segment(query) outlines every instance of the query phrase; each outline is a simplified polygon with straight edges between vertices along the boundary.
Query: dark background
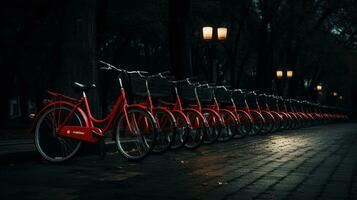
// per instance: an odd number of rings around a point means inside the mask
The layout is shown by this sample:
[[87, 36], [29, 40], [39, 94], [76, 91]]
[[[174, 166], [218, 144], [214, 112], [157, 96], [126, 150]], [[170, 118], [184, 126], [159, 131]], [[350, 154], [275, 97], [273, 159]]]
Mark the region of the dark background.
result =
[[[97, 60], [103, 60], [126, 69], [140, 69], [153, 73], [169, 70], [178, 78], [197, 76], [201, 79], [238, 88], [256, 89], [293, 98], [306, 99], [324, 104], [343, 107], [350, 111], [351, 116], [356, 117], [357, 85], [355, 81], [357, 73], [357, 1], [353, 0], [168, 0], [133, 0], [129, 1], [111, 0], [13, 0], [4, 2], [0, 8], [0, 63], [2, 70], [0, 81], [1, 92], [0, 113], [0, 127], [29, 126], [28, 115], [41, 107], [43, 99], [47, 97], [46, 90], [51, 89], [77, 96], [71, 86], [71, 82], [96, 83], [99, 89], [89, 93], [90, 101], [98, 116], [108, 111], [108, 107], [116, 94], [114, 77], [99, 72]], [[221, 26], [228, 27], [228, 38], [224, 41], [217, 41], [215, 32], [213, 41], [203, 41], [202, 36], [202, 26], [211, 26], [215, 29]], [[278, 69], [295, 71], [293, 78], [277, 80], [274, 73]], [[324, 88], [318, 93], [315, 88], [319, 83]], [[333, 96], [332, 92], [337, 92], [338, 96]]]

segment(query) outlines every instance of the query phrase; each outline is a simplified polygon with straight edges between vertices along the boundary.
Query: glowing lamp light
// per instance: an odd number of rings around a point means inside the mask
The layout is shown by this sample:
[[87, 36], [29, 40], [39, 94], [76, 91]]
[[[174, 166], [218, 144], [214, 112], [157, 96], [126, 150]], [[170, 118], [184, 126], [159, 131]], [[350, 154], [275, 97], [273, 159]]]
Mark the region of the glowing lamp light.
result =
[[218, 29], [217, 27], [218, 40], [226, 40], [227, 36], [228, 29], [225, 27], [219, 27]]
[[213, 28], [211, 27], [203, 27], [202, 29], [203, 39], [206, 40], [211, 40], [213, 36]]
[[276, 73], [276, 77], [279, 79], [283, 77], [283, 71], [281, 70], [277, 70]]
[[317, 91], [321, 91], [322, 90], [322, 86], [321, 85], [317, 85], [316, 88]]
[[288, 78], [292, 78], [293, 76], [293, 71], [292, 70], [288, 70], [286, 74]]
[[337, 92], [333, 92], [332, 95], [336, 97], [337, 95], [338, 97], [338, 93]]
[[339, 99], [342, 100], [343, 98], [343, 96], [339, 96]]

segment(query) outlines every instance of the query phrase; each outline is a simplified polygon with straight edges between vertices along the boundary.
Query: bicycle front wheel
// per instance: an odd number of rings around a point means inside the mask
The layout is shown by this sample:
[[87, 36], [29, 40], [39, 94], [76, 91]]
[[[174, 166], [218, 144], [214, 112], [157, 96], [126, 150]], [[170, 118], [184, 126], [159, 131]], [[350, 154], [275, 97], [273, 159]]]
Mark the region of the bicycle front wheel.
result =
[[223, 125], [220, 119], [219, 115], [214, 112], [210, 110], [202, 110], [201, 112], [202, 114], [206, 119], [208, 123], [208, 128], [207, 133], [204, 137], [204, 143], [207, 144], [211, 144], [217, 141], [221, 133]]
[[176, 150], [182, 148], [185, 144], [188, 138], [188, 136], [190, 132], [190, 125], [189, 121], [183, 113], [177, 111], [173, 111], [172, 114], [174, 115], [176, 122], [177, 126], [177, 130], [176, 135], [174, 138], [174, 140], [171, 146], [171, 149]]
[[264, 119], [262, 115], [259, 112], [255, 111], [250, 111], [250, 115], [251, 115], [253, 121], [252, 128], [249, 134], [250, 135], [252, 136], [253, 135], [259, 134], [260, 132], [263, 128], [264, 123]]
[[156, 109], [158, 110], [154, 110], [154, 114], [158, 127], [158, 134], [156, 140], [155, 147], [154, 145], [153, 152], [156, 153], [161, 153], [165, 152], [170, 149], [171, 146], [176, 136], [177, 128], [176, 126], [174, 116], [170, 115], [169, 111], [161, 109]]
[[236, 110], [238, 111], [236, 112], [239, 124], [239, 128], [238, 133], [233, 137], [236, 138], [243, 138], [248, 135], [252, 128], [252, 119], [248, 113], [244, 111], [240, 110]]
[[190, 132], [189, 132], [187, 140], [185, 144], [185, 147], [189, 149], [195, 149], [199, 147], [202, 143], [204, 139], [204, 137], [207, 133], [207, 127], [205, 121], [205, 119], [200, 115], [198, 113], [191, 110], [184, 110], [184, 114], [186, 115], [190, 122], [191, 126]]
[[265, 111], [261, 111], [263, 112], [260, 112], [264, 119], [263, 129], [262, 127], [260, 134], [266, 134], [272, 132], [272, 131], [274, 127], [275, 120], [273, 116], [270, 112]]
[[69, 138], [62, 137], [56, 134], [58, 130], [59, 125], [76, 126], [84, 126], [83, 118], [80, 113], [76, 112], [69, 118], [66, 124], [63, 124], [63, 122], [72, 111], [74, 108], [66, 105], [60, 105], [52, 107], [43, 113], [39, 118], [35, 128], [34, 141], [36, 149], [45, 160], [56, 163], [65, 161], [73, 157], [78, 151], [82, 143], [81, 141]]
[[224, 124], [219, 138], [218, 139], [219, 142], [225, 142], [231, 140], [238, 131], [238, 123], [233, 113], [230, 112], [225, 110], [221, 110], [220, 113], [222, 120]]
[[153, 116], [147, 110], [138, 108], [129, 108], [126, 112], [126, 117], [123, 113], [119, 118], [116, 126], [115, 135], [115, 141], [117, 145], [118, 150], [124, 158], [133, 161], [137, 161], [142, 159], [149, 155], [153, 148], [154, 147], [157, 135], [157, 126]]

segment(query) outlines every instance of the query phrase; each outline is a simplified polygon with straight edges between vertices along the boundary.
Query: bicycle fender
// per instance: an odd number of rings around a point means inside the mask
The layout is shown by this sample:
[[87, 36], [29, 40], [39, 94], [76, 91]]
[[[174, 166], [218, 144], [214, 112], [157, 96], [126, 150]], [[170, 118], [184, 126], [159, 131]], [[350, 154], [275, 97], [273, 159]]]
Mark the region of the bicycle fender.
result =
[[235, 119], [237, 123], [238, 121], [238, 120], [235, 114], [231, 111], [227, 109], [220, 109], [220, 111], [226, 112], [231, 114], [234, 118], [234, 121]]
[[207, 127], [208, 127], [208, 123], [206, 119], [202, 114], [202, 113], [196, 110], [197, 109], [190, 108], [186, 108], [182, 110], [185, 111], [190, 111], [194, 112], [200, 116], [201, 118], [201, 120], [202, 118], [204, 122]]
[[161, 110], [168, 113], [169, 115], [173, 120], [175, 125], [176, 125], [176, 120], [174, 116], [170, 110], [164, 107], [162, 107], [158, 106], [160, 107], [155, 107], [153, 108], [154, 112], [156, 110]]
[[212, 109], [208, 108], [202, 108], [202, 111], [207, 111], [213, 113], [213, 115], [215, 115], [218, 119], [220, 124], [223, 125], [224, 123], [219, 113]]
[[137, 108], [147, 110], [149, 111], [148, 107], [144, 105], [140, 104], [130, 104], [132, 105], [128, 105], [127, 108]]

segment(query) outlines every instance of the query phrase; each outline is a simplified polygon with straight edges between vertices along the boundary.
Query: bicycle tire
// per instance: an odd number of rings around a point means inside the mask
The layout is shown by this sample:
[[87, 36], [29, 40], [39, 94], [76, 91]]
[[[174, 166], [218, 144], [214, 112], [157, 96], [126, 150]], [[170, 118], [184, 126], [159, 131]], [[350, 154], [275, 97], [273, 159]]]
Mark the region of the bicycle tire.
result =
[[[119, 152], [125, 159], [132, 161], [139, 161], [147, 157], [154, 147], [157, 135], [157, 127], [155, 119], [149, 111], [145, 109], [135, 107], [131, 107], [126, 110], [131, 129], [136, 133], [131, 133], [125, 120], [124, 121], [125, 117], [122, 113], [119, 117], [116, 125], [115, 134], [114, 138]], [[135, 144], [124, 144], [131, 142]], [[128, 136], [128, 139], [124, 138], [124, 136]], [[140, 151], [143, 149], [145, 151]]]
[[267, 111], [261, 111], [260, 114], [262, 115], [264, 119], [264, 123], [262, 128], [260, 132], [260, 134], [266, 134], [271, 133], [274, 127], [274, 118], [272, 114]]
[[250, 115], [246, 112], [242, 110], [237, 110], [236, 114], [237, 114], [239, 124], [239, 128], [237, 133], [240, 133], [234, 136], [235, 139], [238, 139], [243, 138], [248, 135], [252, 128], [252, 119]]
[[157, 153], [158, 154], [163, 153], [169, 150], [172, 144], [175, 139], [177, 131], [176, 122], [175, 118], [169, 112], [169, 111], [162, 109], [155, 109], [153, 112], [156, 122], [158, 126], [158, 136], [157, 134], [155, 145], [152, 151], [153, 153]]
[[282, 120], [283, 120], [282, 116], [278, 113], [274, 111], [270, 111], [270, 112], [273, 116], [275, 121], [274, 122], [274, 126], [272, 132], [276, 132], [280, 130], [282, 125]]
[[184, 113], [190, 121], [191, 127], [190, 132], [188, 136], [188, 138], [185, 144], [185, 147], [189, 149], [195, 149], [199, 147], [203, 142], [204, 138], [204, 135], [207, 134], [207, 123], [205, 119], [198, 113], [192, 110], [184, 110]]
[[252, 136], [255, 135], [259, 134], [263, 127], [264, 123], [264, 119], [262, 115], [257, 111], [250, 111], [250, 114], [253, 121], [252, 128], [248, 135]]
[[[83, 141], [63, 137], [56, 135], [57, 123], [52, 122], [58, 122], [62, 119], [66, 119], [66, 112], [70, 113], [74, 108], [67, 105], [58, 106], [51, 107], [40, 116], [35, 127], [35, 131], [34, 138], [35, 147], [42, 157], [46, 160], [53, 163], [58, 163], [66, 161], [74, 157], [74, 156], [78, 151]], [[83, 126], [84, 122], [83, 118], [80, 113], [74, 112], [74, 118], [70, 119], [66, 125], [77, 126]], [[46, 131], [45, 127], [42, 127], [42, 125], [47, 125], [47, 128], [52, 129]], [[56, 111], [60, 111], [57, 114]], [[55, 127], [52, 126], [55, 125]]]
[[172, 150], [176, 150], [181, 148], [184, 147], [191, 129], [190, 124], [187, 118], [183, 113], [176, 111], [172, 111], [173, 116], [174, 115], [176, 122], [177, 128], [177, 132], [171, 147]]
[[220, 115], [224, 125], [221, 131], [220, 135], [217, 140], [220, 142], [226, 142], [232, 139], [237, 132], [238, 130], [238, 124], [237, 120], [234, 115], [234, 114], [228, 111], [224, 110], [220, 110]]
[[212, 110], [207, 109], [203, 109], [201, 112], [204, 117], [206, 118], [208, 125], [207, 131], [205, 136], [204, 137], [204, 144], [212, 144], [216, 142], [220, 136], [222, 129], [223, 125], [220, 117], [219, 114], [218, 114]]

